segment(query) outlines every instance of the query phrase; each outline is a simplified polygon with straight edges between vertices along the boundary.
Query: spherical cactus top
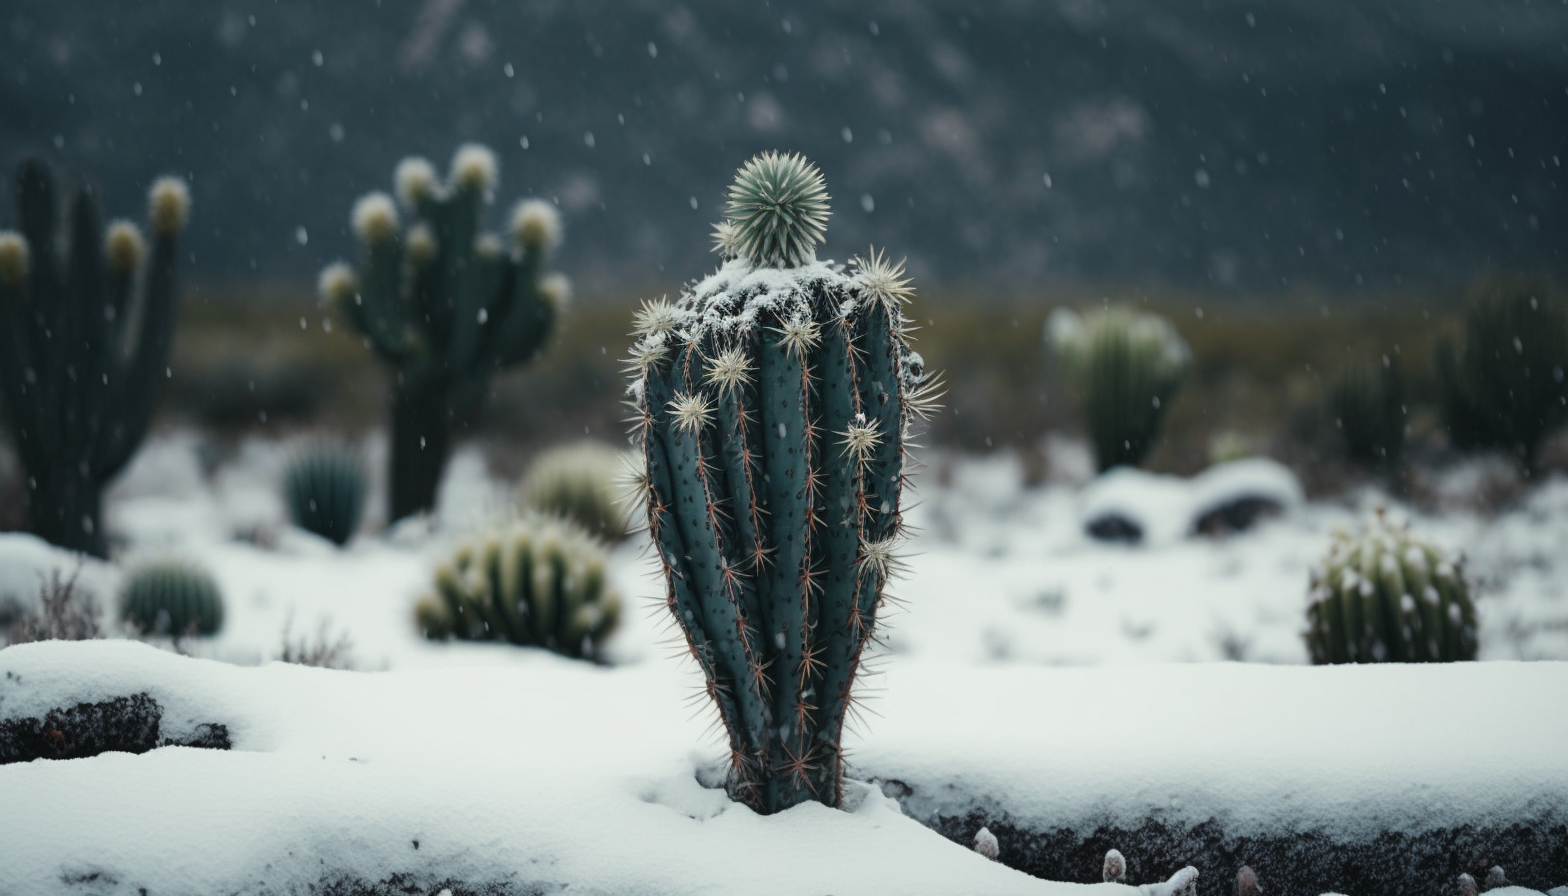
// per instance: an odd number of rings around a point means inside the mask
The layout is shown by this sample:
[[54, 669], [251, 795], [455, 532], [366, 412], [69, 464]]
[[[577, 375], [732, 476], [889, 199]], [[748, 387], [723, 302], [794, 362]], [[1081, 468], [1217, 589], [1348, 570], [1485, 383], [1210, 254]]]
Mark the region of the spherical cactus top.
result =
[[378, 245], [391, 241], [396, 237], [399, 225], [397, 210], [392, 200], [387, 194], [380, 192], [373, 192], [360, 198], [353, 207], [352, 216], [353, 227], [360, 240], [368, 245]]
[[489, 148], [477, 143], [468, 143], [459, 147], [454, 156], [449, 177], [449, 187], [455, 190], [471, 190], [486, 194], [494, 190], [498, 184], [498, 165], [495, 155]]
[[407, 256], [415, 265], [422, 266], [433, 260], [439, 248], [438, 242], [433, 230], [425, 223], [421, 222], [410, 227], [405, 238]]
[[399, 201], [406, 209], [415, 210], [423, 199], [434, 195], [439, 189], [437, 172], [432, 164], [426, 159], [419, 157], [406, 157], [398, 164], [394, 173], [394, 182], [396, 194]]
[[358, 288], [356, 277], [353, 268], [346, 263], [340, 261], [331, 264], [324, 268], [318, 277], [318, 294], [323, 304], [330, 305], [342, 304], [353, 298]]
[[156, 179], [149, 191], [149, 214], [154, 231], [158, 236], [170, 236], [183, 229], [188, 220], [191, 202], [188, 186], [183, 179], [171, 175]]
[[26, 277], [30, 266], [30, 248], [24, 236], [14, 231], [0, 231], [0, 284], [12, 288], [19, 286]]
[[111, 268], [116, 274], [127, 275], [134, 273], [139, 266], [144, 255], [145, 244], [141, 231], [131, 222], [124, 220], [116, 220], [108, 227], [105, 244], [105, 251]]
[[541, 278], [538, 288], [540, 296], [554, 311], [560, 312], [571, 302], [571, 286], [570, 281], [565, 275], [558, 273], [551, 273]]
[[552, 203], [537, 199], [529, 199], [518, 202], [512, 214], [510, 229], [513, 240], [522, 249], [534, 251], [553, 251], [561, 241], [562, 227], [559, 213]]
[[735, 230], [735, 246], [739, 255], [754, 266], [798, 267], [815, 259], [815, 246], [823, 240], [830, 211], [824, 179], [819, 169], [802, 156], [767, 152], [750, 159], [739, 171], [729, 191], [727, 215]]

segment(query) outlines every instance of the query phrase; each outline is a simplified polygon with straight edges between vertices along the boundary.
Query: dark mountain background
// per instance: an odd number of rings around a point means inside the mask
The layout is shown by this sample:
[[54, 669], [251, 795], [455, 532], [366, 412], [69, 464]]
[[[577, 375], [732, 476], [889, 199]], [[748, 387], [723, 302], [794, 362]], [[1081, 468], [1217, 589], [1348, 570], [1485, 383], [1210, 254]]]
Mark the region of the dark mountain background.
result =
[[711, 269], [708, 234], [733, 169], [758, 149], [800, 150], [822, 165], [836, 202], [825, 255], [842, 259], [874, 242], [905, 255], [922, 285], [1016, 296], [1067, 286], [1219, 294], [1247, 300], [1306, 290], [1331, 297], [1452, 291], [1487, 270], [1568, 273], [1563, 157], [1568, 156], [1568, 6], [1560, 0], [1050, 0], [1046, 2], [724, 2], [424, 0], [139, 0], [15, 0], [0, 10], [0, 156], [39, 151], [102, 188], [112, 214], [140, 213], [144, 186], [162, 171], [181, 171], [194, 182], [193, 275], [208, 283], [305, 282], [328, 260], [353, 253], [347, 214], [359, 193], [385, 188], [400, 157], [423, 153], [442, 165], [460, 142], [485, 141], [503, 161], [495, 223], [515, 198], [530, 193], [558, 200], [569, 230], [560, 265], [589, 294], [668, 287]]

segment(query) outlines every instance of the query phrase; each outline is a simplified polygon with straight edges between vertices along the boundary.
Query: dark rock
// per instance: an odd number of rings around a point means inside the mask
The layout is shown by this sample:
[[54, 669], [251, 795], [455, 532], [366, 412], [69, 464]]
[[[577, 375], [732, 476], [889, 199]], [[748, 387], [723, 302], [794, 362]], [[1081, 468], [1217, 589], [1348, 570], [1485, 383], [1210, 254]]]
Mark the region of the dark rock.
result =
[[1095, 540], [1136, 545], [1142, 542], [1144, 537], [1143, 527], [1139, 523], [1128, 517], [1117, 513], [1107, 513], [1088, 520], [1085, 524], [1085, 533]]
[[161, 746], [178, 745], [227, 750], [232, 746], [226, 726], [214, 723], [199, 725], [193, 736], [185, 739], [159, 738], [163, 709], [145, 692], [95, 703], [80, 703], [74, 707], [53, 709], [42, 718], [20, 718], [0, 721], [0, 765], [38, 759], [71, 759], [91, 757], [106, 752], [144, 753]]
[[1257, 496], [1242, 496], [1195, 512], [1192, 530], [1195, 535], [1219, 536], [1248, 531], [1261, 520], [1278, 516], [1283, 513], [1283, 506], [1272, 498]]

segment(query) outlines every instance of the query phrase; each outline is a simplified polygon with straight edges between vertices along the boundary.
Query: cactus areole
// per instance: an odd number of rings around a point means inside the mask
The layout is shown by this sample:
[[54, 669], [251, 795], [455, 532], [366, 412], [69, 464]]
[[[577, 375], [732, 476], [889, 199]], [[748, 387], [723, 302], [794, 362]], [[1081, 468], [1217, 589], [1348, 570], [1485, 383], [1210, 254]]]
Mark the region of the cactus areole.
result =
[[715, 233], [724, 264], [675, 302], [651, 301], [638, 314], [631, 364], [636, 433], [645, 452], [647, 516], [663, 567], [667, 604], [706, 680], [707, 693], [717, 709], [730, 745], [729, 793], [765, 815], [811, 800], [837, 806], [842, 795], [842, 733], [865, 648], [873, 638], [901, 532], [900, 499], [908, 465], [906, 436], [913, 420], [930, 412], [936, 387], [908, 342], [903, 304], [914, 295], [902, 268], [875, 251], [845, 267], [814, 258], [828, 213], [821, 173], [803, 158], [769, 153], [742, 168], [730, 193], [729, 218]]

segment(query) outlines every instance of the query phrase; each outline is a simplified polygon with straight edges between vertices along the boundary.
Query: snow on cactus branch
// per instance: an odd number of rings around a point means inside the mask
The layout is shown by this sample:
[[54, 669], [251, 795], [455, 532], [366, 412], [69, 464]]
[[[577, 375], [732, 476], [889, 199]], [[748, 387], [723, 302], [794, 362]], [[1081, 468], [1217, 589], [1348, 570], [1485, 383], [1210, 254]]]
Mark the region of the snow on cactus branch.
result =
[[887, 581], [900, 568], [894, 552], [903, 528], [900, 501], [910, 459], [906, 437], [914, 417], [929, 413], [933, 382], [909, 344], [903, 306], [913, 294], [904, 272], [878, 251], [845, 267], [814, 259], [828, 211], [821, 173], [803, 158], [769, 153], [751, 160], [738, 174], [727, 219], [715, 233], [725, 263], [675, 301], [648, 301], [635, 316], [629, 370], [634, 432], [644, 446], [648, 525], [662, 561], [668, 604], [705, 676], [731, 749], [730, 794], [760, 812], [770, 813], [810, 800], [838, 806], [842, 790], [842, 730], [852, 712], [865, 646], [873, 641]]

